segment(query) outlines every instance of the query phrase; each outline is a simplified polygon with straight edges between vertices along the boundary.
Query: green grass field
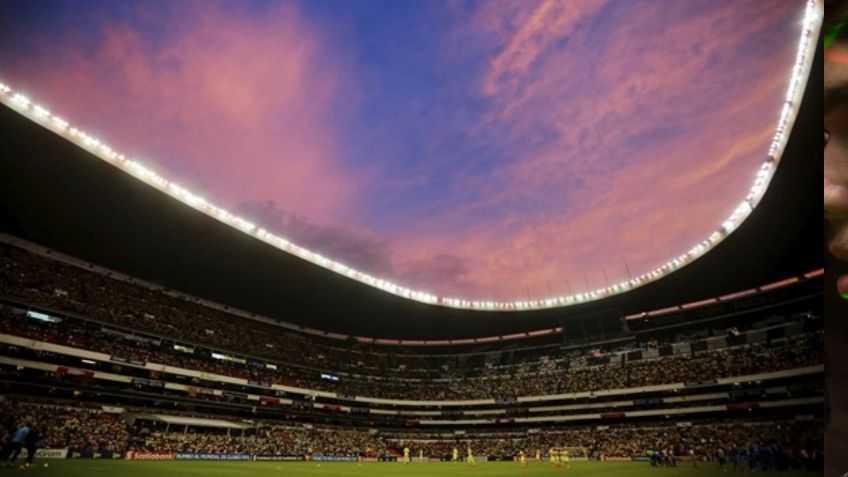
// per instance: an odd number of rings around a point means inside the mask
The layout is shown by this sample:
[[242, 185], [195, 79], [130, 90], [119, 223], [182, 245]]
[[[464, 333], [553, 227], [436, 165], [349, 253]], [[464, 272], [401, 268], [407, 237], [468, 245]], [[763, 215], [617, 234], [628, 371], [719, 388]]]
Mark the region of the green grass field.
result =
[[[297, 477], [303, 476], [342, 477], [375, 477], [476, 476], [482, 477], [537, 476], [646, 477], [650, 476], [677, 477], [703, 477], [721, 475], [731, 475], [720, 472], [715, 465], [703, 465], [696, 469], [687, 464], [672, 468], [651, 468], [648, 463], [574, 462], [569, 470], [564, 468], [555, 469], [546, 464], [529, 464], [526, 468], [513, 463], [480, 463], [477, 468], [470, 468], [463, 464], [439, 463], [415, 463], [407, 465], [395, 463], [365, 463], [360, 466], [355, 463], [324, 463], [262, 462], [148, 462], [113, 460], [43, 460], [31, 469], [0, 468], [0, 475], [16, 475], [82, 477], [94, 476], [111, 477], [218, 477], [259, 477], [274, 476]], [[774, 472], [760, 475], [773, 475], [785, 477], [811, 477], [818, 474], [810, 472], [793, 472], [781, 473]], [[46, 461], [50, 466], [44, 467]]]

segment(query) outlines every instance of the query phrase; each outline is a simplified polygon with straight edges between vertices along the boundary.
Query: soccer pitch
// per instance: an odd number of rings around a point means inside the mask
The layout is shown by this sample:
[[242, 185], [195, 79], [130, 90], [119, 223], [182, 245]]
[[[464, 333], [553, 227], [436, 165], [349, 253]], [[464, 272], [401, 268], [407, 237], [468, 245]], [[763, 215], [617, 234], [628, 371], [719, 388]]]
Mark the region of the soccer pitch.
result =
[[[657, 476], [672, 477], [701, 477], [725, 475], [713, 464], [693, 468], [687, 463], [674, 468], [651, 468], [648, 463], [640, 462], [615, 463], [611, 462], [574, 462], [569, 469], [552, 467], [546, 463], [542, 464], [531, 463], [525, 467], [509, 462], [481, 463], [474, 469], [463, 464], [441, 463], [415, 463], [407, 465], [396, 463], [332, 463], [254, 462], [147, 462], [116, 460], [44, 460], [28, 470], [0, 469], [0, 475], [28, 475], [74, 477], [149, 477], [198, 477], [202, 476], [251, 477], [281, 476], [290, 477], [310, 476], [335, 477], [384, 477], [475, 476], [497, 477], [518, 476], [546, 476], [639, 477]], [[810, 477], [821, 473], [796, 471], [783, 473], [771, 472], [762, 475], [778, 475], [784, 477]]]

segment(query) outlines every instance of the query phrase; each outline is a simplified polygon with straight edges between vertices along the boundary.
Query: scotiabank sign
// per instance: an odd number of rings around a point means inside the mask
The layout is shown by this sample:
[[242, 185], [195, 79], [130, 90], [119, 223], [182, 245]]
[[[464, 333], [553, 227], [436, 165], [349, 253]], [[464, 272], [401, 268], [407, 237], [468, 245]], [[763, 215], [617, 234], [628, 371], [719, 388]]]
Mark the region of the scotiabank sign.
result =
[[133, 460], [175, 460], [175, 454], [167, 452], [147, 452], [129, 451], [126, 455], [126, 459]]

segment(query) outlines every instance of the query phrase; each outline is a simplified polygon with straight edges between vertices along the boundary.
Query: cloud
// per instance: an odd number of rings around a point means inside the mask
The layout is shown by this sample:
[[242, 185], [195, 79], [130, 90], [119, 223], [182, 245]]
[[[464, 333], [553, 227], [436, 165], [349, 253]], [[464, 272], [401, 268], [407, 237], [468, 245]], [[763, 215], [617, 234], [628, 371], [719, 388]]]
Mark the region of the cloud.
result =
[[[491, 30], [493, 22], [501, 26], [506, 33], [503, 37], [503, 45], [498, 53], [489, 61], [490, 67], [484, 79], [482, 89], [483, 94], [489, 96], [505, 93], [511, 96], [518, 96], [521, 83], [526, 83], [533, 67], [548, 50], [559, 47], [574, 31], [581, 22], [591, 18], [606, 2], [598, 0], [575, 2], [564, 2], [556, 0], [545, 0], [538, 2], [526, 2], [524, 8], [517, 8], [516, 3], [507, 9], [501, 9], [499, 14], [492, 11], [501, 8], [501, 4], [485, 4], [477, 19]], [[493, 19], [500, 15], [500, 21]], [[509, 19], [503, 17], [509, 14]]]
[[281, 209], [273, 200], [243, 202], [236, 209], [237, 213], [288, 239], [297, 244], [306, 244], [314, 251], [362, 271], [382, 277], [393, 277], [401, 283], [412, 284], [424, 289], [437, 284], [440, 288], [451, 290], [455, 293], [473, 292], [475, 287], [464, 279], [470, 269], [463, 259], [458, 256], [437, 252], [425, 257], [398, 261], [391, 244], [369, 232], [347, 227], [315, 223], [303, 215]]
[[491, 53], [481, 73], [478, 94], [489, 101], [484, 126], [503, 132], [495, 141], [507, 162], [457, 183], [466, 199], [413, 226], [402, 240], [405, 253], [427, 257], [444, 250], [461, 257], [468, 266], [464, 278], [482, 298], [524, 299], [528, 293], [535, 297], [584, 290], [587, 279], [593, 288], [627, 278], [627, 267], [638, 275], [687, 250], [717, 228], [744, 197], [765, 154], [779, 112], [794, 52], [797, 31], [792, 29], [796, 6], [776, 3], [766, 16], [757, 2], [719, 2], [695, 5], [640, 2], [611, 4], [595, 3], [580, 9], [544, 2], [485, 3], [468, 27], [489, 40]]
[[254, 221], [299, 245], [307, 244], [310, 249], [362, 271], [379, 276], [394, 276], [394, 269], [391, 259], [391, 251], [388, 243], [367, 232], [339, 226], [314, 223], [303, 215], [283, 210], [272, 200], [250, 201], [240, 204], [237, 209], [238, 213]]
[[399, 265], [402, 271], [398, 276], [402, 283], [412, 283], [426, 289], [437, 284], [441, 290], [450, 290], [456, 296], [462, 296], [470, 291], [474, 291], [475, 287], [465, 279], [469, 272], [469, 268], [464, 259], [457, 256], [443, 253], [437, 253], [426, 258], [409, 261]]
[[230, 208], [247, 197], [272, 198], [291, 210], [328, 220], [351, 211], [358, 192], [357, 173], [345, 169], [337, 132], [358, 94], [345, 55], [290, 3], [261, 7], [236, 6], [212, 2], [190, 2], [164, 5], [135, 4], [125, 21], [94, 16], [85, 29], [33, 34], [38, 53], [19, 58], [9, 70], [11, 83], [25, 88], [57, 112], [108, 140], [116, 148], [129, 153]]

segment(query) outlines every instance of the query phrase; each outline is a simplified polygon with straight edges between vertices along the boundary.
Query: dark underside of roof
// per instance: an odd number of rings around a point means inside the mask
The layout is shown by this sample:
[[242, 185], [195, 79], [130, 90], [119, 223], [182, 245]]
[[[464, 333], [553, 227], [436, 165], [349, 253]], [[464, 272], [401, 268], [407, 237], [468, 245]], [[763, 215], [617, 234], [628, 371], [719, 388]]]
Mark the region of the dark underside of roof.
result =
[[819, 50], [796, 123], [778, 171], [759, 207], [730, 237], [698, 261], [646, 287], [593, 303], [561, 309], [505, 313], [466, 311], [426, 305], [400, 298], [351, 280], [287, 254], [205, 216], [146, 185], [2, 105], [0, 113], [0, 230], [72, 256], [180, 291], [300, 325], [349, 334], [391, 338], [433, 339], [487, 336], [552, 327], [573, 316], [628, 314], [724, 294], [803, 273], [822, 267], [822, 163], [821, 158], [822, 62]]

